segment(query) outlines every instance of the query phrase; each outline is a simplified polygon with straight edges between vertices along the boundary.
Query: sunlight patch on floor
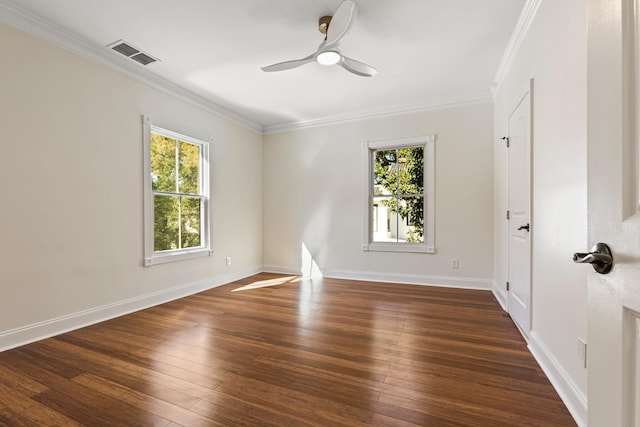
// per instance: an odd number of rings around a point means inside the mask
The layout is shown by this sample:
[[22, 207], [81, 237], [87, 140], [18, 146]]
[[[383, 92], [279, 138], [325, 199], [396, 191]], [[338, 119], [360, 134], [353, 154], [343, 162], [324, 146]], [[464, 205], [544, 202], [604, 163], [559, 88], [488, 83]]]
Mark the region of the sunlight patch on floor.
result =
[[258, 281], [242, 286], [231, 291], [235, 292], [256, 289], [280, 285], [288, 283], [294, 283], [298, 282], [302, 279], [297, 276], [289, 276], [287, 277]]

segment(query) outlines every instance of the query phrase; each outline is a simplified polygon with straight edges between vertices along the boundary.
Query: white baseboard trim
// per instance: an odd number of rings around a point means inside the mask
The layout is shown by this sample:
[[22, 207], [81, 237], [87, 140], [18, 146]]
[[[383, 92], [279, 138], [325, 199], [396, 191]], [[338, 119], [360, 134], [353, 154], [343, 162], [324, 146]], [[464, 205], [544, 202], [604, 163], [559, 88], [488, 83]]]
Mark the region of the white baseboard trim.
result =
[[495, 297], [498, 302], [504, 311], [508, 312], [508, 305], [507, 296], [505, 292], [498, 287], [497, 283], [493, 280], [491, 290]]
[[263, 265], [262, 271], [266, 273], [284, 274], [293, 275], [298, 275], [298, 276], [302, 275], [302, 268], [296, 268], [280, 266], [272, 265]]
[[252, 269], [185, 284], [93, 308], [6, 331], [0, 333], [0, 352], [94, 324], [181, 298], [223, 285], [258, 273], [262, 270], [258, 267]]
[[[434, 286], [458, 288], [482, 290], [491, 290], [493, 282], [491, 279], [470, 278], [462, 277], [436, 276], [412, 274], [374, 272], [368, 271], [360, 271], [321, 269], [322, 277], [363, 281], [382, 282]], [[295, 274], [300, 275], [301, 269], [293, 267], [287, 267], [271, 265], [265, 265], [262, 271], [283, 274]]]
[[587, 427], [588, 412], [587, 399], [583, 392], [579, 389], [538, 336], [532, 330], [530, 337], [528, 348], [550, 381], [576, 422], [581, 427]]
[[381, 282], [434, 286], [460, 288], [482, 290], [490, 290], [492, 281], [488, 279], [471, 278], [461, 277], [437, 276], [411, 274], [371, 272], [323, 269], [322, 272], [325, 277]]

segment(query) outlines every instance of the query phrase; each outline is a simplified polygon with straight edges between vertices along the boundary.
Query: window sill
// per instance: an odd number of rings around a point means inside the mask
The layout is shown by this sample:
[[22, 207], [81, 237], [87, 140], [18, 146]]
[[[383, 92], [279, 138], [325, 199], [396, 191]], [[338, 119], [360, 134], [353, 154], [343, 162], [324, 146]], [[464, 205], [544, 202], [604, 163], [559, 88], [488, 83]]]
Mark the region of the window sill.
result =
[[363, 251], [380, 252], [392, 252], [415, 253], [424, 253], [435, 254], [437, 250], [433, 247], [419, 244], [387, 243], [370, 243], [362, 246]]
[[149, 266], [166, 263], [178, 261], [209, 256], [213, 255], [213, 251], [208, 248], [197, 248], [199, 249], [177, 251], [162, 253], [155, 254], [151, 257], [144, 258], [144, 266]]

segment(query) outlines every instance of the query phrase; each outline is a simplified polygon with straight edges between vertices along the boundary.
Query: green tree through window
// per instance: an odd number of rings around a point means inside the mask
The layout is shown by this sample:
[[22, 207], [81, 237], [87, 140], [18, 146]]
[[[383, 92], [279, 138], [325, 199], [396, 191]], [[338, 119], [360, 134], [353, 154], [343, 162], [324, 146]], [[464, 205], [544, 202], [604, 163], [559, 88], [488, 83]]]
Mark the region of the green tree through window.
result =
[[422, 243], [424, 235], [424, 147], [408, 147], [395, 149], [374, 151], [374, 192], [381, 204], [387, 208], [389, 213], [395, 214], [396, 221], [403, 219], [408, 227], [403, 233], [399, 232], [399, 225], [395, 224], [398, 239], [409, 243]]
[[202, 231], [201, 222], [203, 197], [201, 187], [201, 146], [162, 135], [152, 133], [150, 144], [151, 170], [151, 182], [154, 199], [154, 252], [198, 247], [202, 245]]

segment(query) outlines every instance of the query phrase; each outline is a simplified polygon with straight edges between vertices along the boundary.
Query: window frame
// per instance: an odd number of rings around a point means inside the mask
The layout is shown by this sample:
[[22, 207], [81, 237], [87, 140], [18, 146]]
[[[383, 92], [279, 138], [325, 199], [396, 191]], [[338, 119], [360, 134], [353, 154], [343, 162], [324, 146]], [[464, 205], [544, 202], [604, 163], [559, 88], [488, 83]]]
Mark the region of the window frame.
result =
[[[436, 254], [435, 241], [435, 150], [436, 134], [415, 137], [373, 141], [367, 141], [363, 143], [364, 181], [364, 215], [363, 240], [362, 251], [368, 251], [422, 253]], [[374, 187], [374, 163], [373, 152], [381, 150], [392, 150], [411, 147], [424, 147], [424, 183], [423, 188], [424, 216], [423, 220], [424, 230], [423, 243], [389, 242], [373, 242], [373, 209]]]
[[[209, 179], [210, 173], [210, 142], [195, 138], [154, 125], [149, 116], [143, 116], [144, 175], [143, 183], [144, 191], [144, 266], [148, 266], [207, 256], [211, 256], [213, 252], [211, 245], [210, 226], [210, 183]], [[155, 193], [152, 188], [151, 165], [151, 134], [155, 134], [200, 146], [200, 174], [201, 220], [201, 246], [156, 252], [154, 248], [154, 199]]]

